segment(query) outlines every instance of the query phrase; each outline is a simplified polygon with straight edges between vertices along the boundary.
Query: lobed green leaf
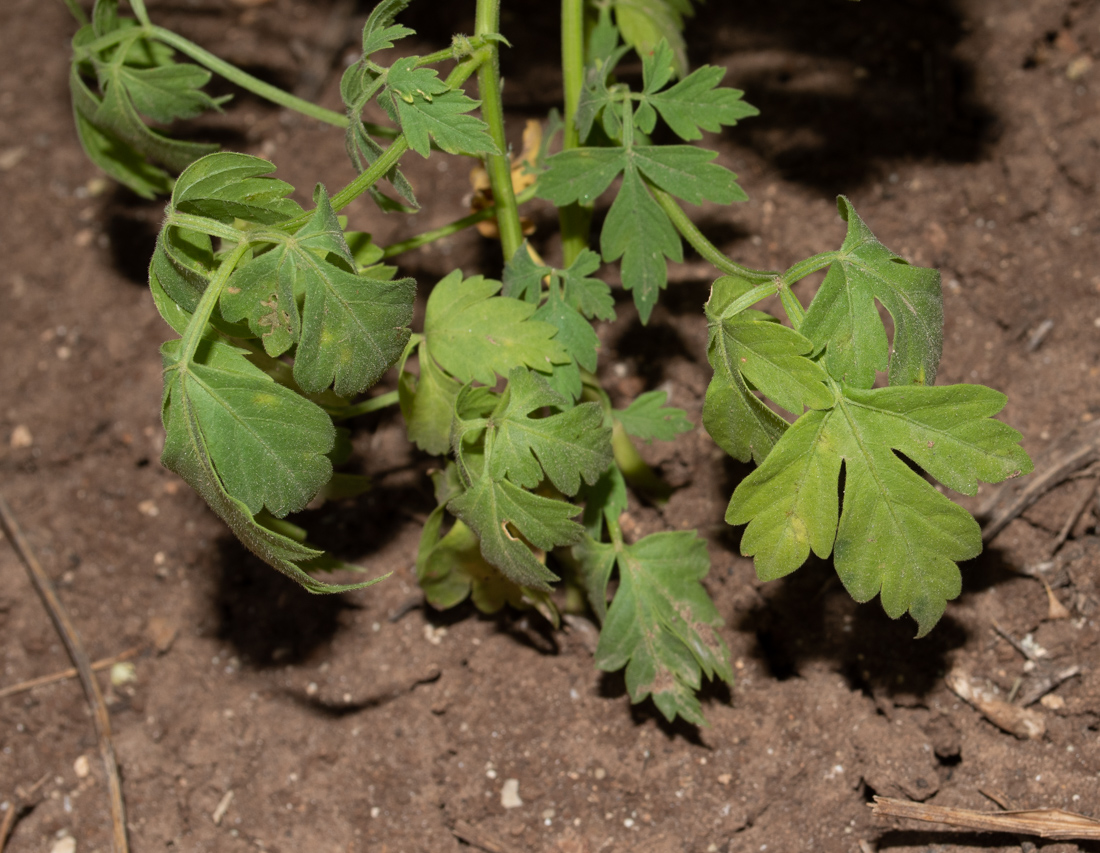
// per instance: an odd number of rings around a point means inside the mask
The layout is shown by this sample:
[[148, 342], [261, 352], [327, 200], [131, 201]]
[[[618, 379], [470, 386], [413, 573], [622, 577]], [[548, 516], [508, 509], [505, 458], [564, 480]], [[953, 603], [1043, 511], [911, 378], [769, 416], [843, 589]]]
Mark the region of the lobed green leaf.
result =
[[621, 424], [628, 434], [644, 440], [673, 440], [676, 435], [689, 431], [694, 428], [683, 409], [665, 406], [668, 395], [666, 391], [650, 391], [642, 394], [632, 401], [626, 409], [612, 411], [613, 418]]
[[696, 693], [704, 676], [733, 682], [728, 647], [718, 632], [723, 620], [700, 582], [710, 569], [706, 542], [690, 531], [656, 533], [628, 546], [602, 545], [587, 540], [580, 549], [581, 563], [599, 600], [605, 593], [611, 559], [617, 564], [620, 583], [604, 620], [596, 653], [596, 667], [611, 672], [626, 666], [626, 683], [632, 702], [638, 703], [650, 695], [663, 715], [670, 721], [679, 716], [696, 725], [706, 725]]
[[[749, 524], [742, 540], [742, 554], [755, 557], [758, 575], [769, 580], [797, 569], [812, 550], [822, 558], [834, 550], [837, 573], [855, 600], [866, 601], [880, 593], [886, 612], [895, 619], [907, 610], [918, 623], [920, 637], [927, 633], [943, 613], [946, 601], [958, 595], [962, 582], [956, 562], [977, 556], [981, 549], [980, 529], [971, 516], [912, 470], [897, 454], [902, 453], [948, 486], [974, 494], [979, 480], [995, 482], [1030, 471], [1032, 464], [1018, 444], [1019, 433], [990, 418], [1005, 404], [1004, 396], [986, 387], [964, 385], [944, 387], [913, 386], [865, 390], [846, 388], [831, 410], [807, 412], [783, 435], [763, 464], [737, 487], [725, 516], [730, 524]], [[838, 480], [842, 462], [845, 469], [844, 505], [838, 521]]]
[[[939, 273], [935, 270], [911, 266], [880, 243], [843, 195], [837, 201], [842, 218], [848, 223], [848, 234], [807, 312], [800, 331], [814, 342], [816, 351], [825, 351], [824, 364], [835, 379], [855, 388], [872, 388], [876, 371], [889, 371], [890, 385], [933, 385], [942, 349], [943, 307]], [[875, 304], [876, 299], [889, 311], [895, 325], [892, 346], [887, 340], [886, 330]]]

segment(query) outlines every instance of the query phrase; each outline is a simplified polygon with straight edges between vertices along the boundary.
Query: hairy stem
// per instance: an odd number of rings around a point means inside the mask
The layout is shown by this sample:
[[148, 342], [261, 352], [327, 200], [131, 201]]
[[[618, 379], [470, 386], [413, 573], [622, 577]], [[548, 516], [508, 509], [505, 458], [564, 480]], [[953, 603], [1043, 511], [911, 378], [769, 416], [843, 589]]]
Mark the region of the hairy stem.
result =
[[[580, 144], [576, 123], [576, 114], [583, 85], [584, 73], [584, 0], [561, 0], [561, 34], [564, 101], [564, 119], [563, 150], [577, 148]], [[592, 211], [592, 207], [574, 203], [559, 209], [559, 222], [562, 239], [563, 267], [569, 267], [588, 245]]]
[[252, 247], [247, 241], [242, 241], [222, 262], [204, 292], [184, 334], [179, 363], [186, 371], [186, 367], [193, 359], [196, 351], [225, 286], [236, 267]]
[[[482, 64], [478, 72], [482, 117], [489, 127], [489, 134], [500, 153], [487, 155], [486, 164], [496, 208], [503, 254], [505, 262], [511, 259], [524, 240], [511, 177], [511, 166], [505, 132], [499, 68], [499, 45], [491, 41], [487, 46], [490, 52], [488, 61]], [[495, 35], [499, 29], [499, 0], [478, 0], [476, 9], [475, 36]]]
[[271, 102], [333, 126], [346, 128], [349, 123], [346, 115], [316, 105], [269, 84], [228, 63], [188, 40], [171, 31], [158, 26], [149, 26], [148, 31], [151, 36], [181, 52], [205, 67], [237, 85]]
[[368, 399], [359, 403], [336, 410], [327, 410], [335, 419], [344, 420], [360, 415], [376, 411], [399, 403], [399, 392], [395, 390]]

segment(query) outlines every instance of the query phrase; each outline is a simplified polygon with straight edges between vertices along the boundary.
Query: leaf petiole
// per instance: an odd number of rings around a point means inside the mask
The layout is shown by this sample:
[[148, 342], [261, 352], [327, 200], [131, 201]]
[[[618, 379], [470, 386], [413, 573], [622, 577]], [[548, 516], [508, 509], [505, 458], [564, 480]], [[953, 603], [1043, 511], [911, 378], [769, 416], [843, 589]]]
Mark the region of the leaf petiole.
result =
[[209, 284], [204, 291], [184, 334], [177, 366], [170, 369], [184, 369], [192, 361], [224, 288], [236, 267], [252, 247], [248, 242], [240, 242], [221, 263]]
[[172, 208], [165, 222], [165, 227], [173, 226], [218, 237], [222, 239], [237, 242], [243, 241], [247, 236], [244, 232], [230, 225], [206, 217], [190, 214], [182, 213]]
[[772, 280], [778, 275], [777, 271], [758, 270], [744, 266], [730, 259], [708, 240], [695, 225], [673, 197], [663, 190], [647, 182], [648, 187], [656, 200], [681, 235], [698, 254], [722, 272], [742, 277], [752, 281]]

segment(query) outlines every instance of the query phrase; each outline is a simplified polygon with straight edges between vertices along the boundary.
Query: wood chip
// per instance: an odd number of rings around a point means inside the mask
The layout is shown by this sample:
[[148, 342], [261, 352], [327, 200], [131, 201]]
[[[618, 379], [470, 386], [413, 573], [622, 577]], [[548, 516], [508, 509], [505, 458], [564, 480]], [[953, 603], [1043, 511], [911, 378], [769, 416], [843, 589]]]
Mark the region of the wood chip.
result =
[[953, 670], [945, 678], [948, 687], [957, 695], [972, 706], [991, 722], [1003, 730], [1021, 739], [1041, 739], [1045, 733], [1045, 720], [1039, 712], [1011, 704], [983, 689], [972, 684], [969, 676], [960, 670]]

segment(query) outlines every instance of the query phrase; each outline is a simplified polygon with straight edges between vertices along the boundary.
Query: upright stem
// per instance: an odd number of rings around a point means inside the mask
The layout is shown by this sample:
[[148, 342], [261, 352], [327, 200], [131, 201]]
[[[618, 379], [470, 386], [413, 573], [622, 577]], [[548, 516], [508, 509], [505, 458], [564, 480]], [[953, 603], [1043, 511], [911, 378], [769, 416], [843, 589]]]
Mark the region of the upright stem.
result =
[[[583, 85], [584, 73], [584, 0], [561, 0], [561, 33], [565, 123], [562, 149], [567, 150], [579, 147], [580, 142], [576, 125], [576, 114]], [[588, 245], [592, 208], [574, 203], [559, 209], [559, 220], [563, 246], [563, 266], [567, 268]]]
[[[491, 40], [488, 45], [490, 57], [478, 70], [482, 116], [489, 128], [490, 136], [500, 153], [488, 155], [486, 159], [487, 170], [496, 208], [503, 253], [505, 262], [511, 259], [524, 240], [511, 177], [511, 166], [505, 133], [499, 69], [499, 44]], [[475, 36], [487, 36], [499, 32], [499, 0], [477, 0], [475, 27]]]

